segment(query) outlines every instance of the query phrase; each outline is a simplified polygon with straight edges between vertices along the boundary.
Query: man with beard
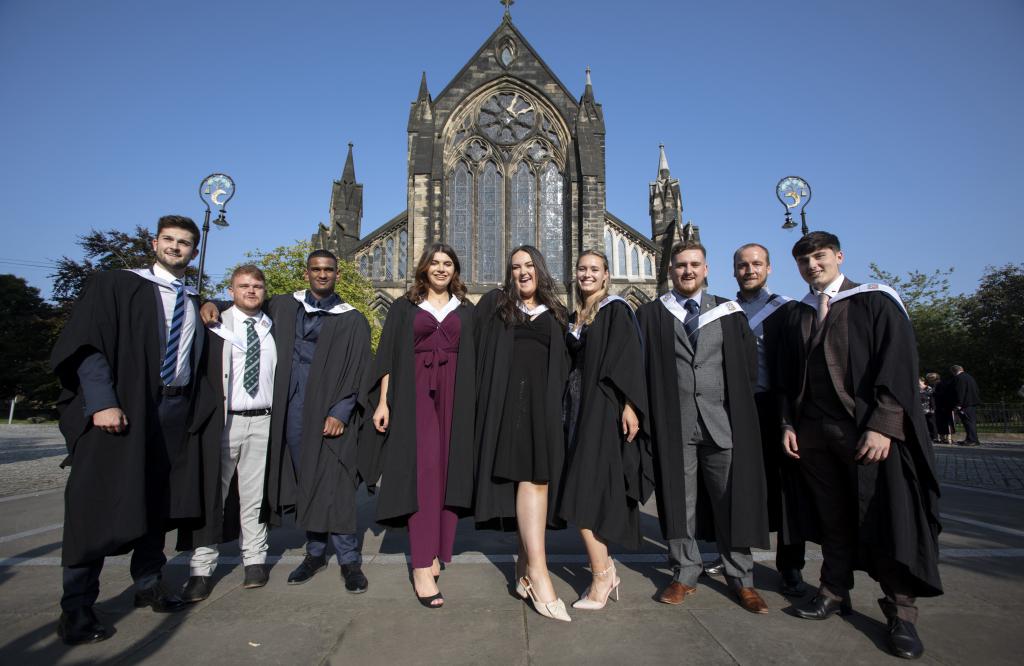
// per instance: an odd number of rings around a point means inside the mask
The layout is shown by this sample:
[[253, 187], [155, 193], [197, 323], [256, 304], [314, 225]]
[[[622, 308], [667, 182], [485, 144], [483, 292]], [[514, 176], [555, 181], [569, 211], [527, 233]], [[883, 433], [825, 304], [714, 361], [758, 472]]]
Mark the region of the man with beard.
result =
[[[305, 275], [310, 288], [271, 298], [266, 309], [273, 320], [278, 361], [274, 382], [269, 465], [267, 478], [271, 525], [280, 523], [283, 512], [295, 510], [297, 524], [306, 530], [306, 555], [303, 562], [288, 576], [288, 584], [303, 584], [327, 566], [329, 541], [339, 561], [347, 592], [364, 593], [369, 585], [361, 569], [360, 541], [356, 532], [357, 432], [365, 407], [359, 400], [360, 385], [371, 358], [369, 326], [364, 316], [335, 294], [339, 264], [333, 252], [315, 249], [307, 258]], [[219, 319], [217, 305], [209, 302], [202, 307], [203, 321], [208, 324]]]
[[753, 560], [750, 547], [769, 547], [764, 471], [753, 389], [757, 374], [757, 353], [754, 339], [739, 304], [709, 295], [703, 289], [708, 272], [705, 248], [693, 237], [672, 248], [671, 280], [674, 288], [657, 300], [643, 305], [637, 310], [644, 345], [655, 464], [655, 483], [659, 518], [665, 538], [669, 540], [669, 557], [674, 579], [657, 597], [663, 603], [678, 604], [695, 592], [703, 561], [696, 540], [715, 540], [723, 560], [728, 587], [744, 609], [754, 613], [767, 613], [767, 605], [753, 587]]
[[776, 567], [781, 577], [780, 591], [783, 595], [798, 597], [807, 592], [801, 573], [805, 563], [805, 542], [816, 521], [798, 464], [783, 454], [779, 426], [777, 378], [780, 370], [778, 362], [779, 344], [788, 311], [797, 305], [793, 300], [780, 294], [772, 294], [767, 285], [768, 277], [772, 271], [768, 249], [758, 243], [749, 243], [736, 250], [733, 257], [734, 275], [738, 285], [737, 301], [747, 316], [748, 323], [757, 343], [758, 369], [755, 393], [765, 467], [770, 530], [777, 532]]
[[58, 401], [61, 431], [67, 442], [71, 472], [65, 491], [62, 613], [56, 632], [69, 645], [102, 641], [112, 634], [92, 611], [99, 592], [99, 579], [105, 556], [132, 552], [130, 570], [134, 583], [134, 605], [163, 613], [182, 610], [185, 604], [161, 585], [165, 536], [171, 520], [199, 515], [198, 470], [185, 444], [192, 391], [204, 336], [195, 334], [198, 318], [196, 292], [182, 283], [187, 266], [196, 255], [200, 232], [191, 218], [177, 216], [160, 217], [153, 246], [157, 261], [148, 269], [104, 271], [91, 276], [53, 350], [50, 362], [64, 389]]
[[785, 373], [782, 423], [785, 452], [801, 464], [819, 514], [823, 560], [819, 592], [810, 603], [796, 610], [799, 617], [821, 621], [836, 613], [849, 613], [854, 569], [864, 569], [879, 582], [885, 597], [878, 601], [888, 622], [888, 647], [899, 658], [918, 658], [924, 650], [915, 628], [917, 618], [916, 597], [942, 594], [938, 568], [938, 488], [931, 445], [915, 388], [918, 376], [916, 346], [910, 321], [896, 292], [879, 284], [856, 285], [839, 272], [844, 258], [837, 236], [820, 230], [803, 236], [791, 251], [810, 291], [787, 319], [783, 345]]

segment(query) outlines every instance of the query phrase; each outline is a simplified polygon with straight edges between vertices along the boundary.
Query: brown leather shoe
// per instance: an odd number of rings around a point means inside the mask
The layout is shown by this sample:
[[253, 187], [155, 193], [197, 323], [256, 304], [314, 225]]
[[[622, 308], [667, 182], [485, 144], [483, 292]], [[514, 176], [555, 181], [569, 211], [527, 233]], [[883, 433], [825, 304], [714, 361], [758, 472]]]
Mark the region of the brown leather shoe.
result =
[[758, 614], [768, 614], [768, 608], [766, 603], [754, 588], [750, 587], [738, 587], [733, 590], [741, 606], [747, 611]]
[[696, 592], [696, 587], [688, 586], [677, 581], [673, 581], [661, 591], [657, 600], [665, 604], [676, 605], [683, 603], [685, 597], [692, 595]]

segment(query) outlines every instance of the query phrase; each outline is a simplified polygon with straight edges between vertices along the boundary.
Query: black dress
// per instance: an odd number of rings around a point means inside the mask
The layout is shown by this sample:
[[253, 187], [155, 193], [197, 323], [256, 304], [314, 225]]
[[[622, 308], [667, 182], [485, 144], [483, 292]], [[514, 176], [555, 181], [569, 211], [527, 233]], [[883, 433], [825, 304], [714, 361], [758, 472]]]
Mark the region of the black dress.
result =
[[566, 346], [570, 354], [571, 364], [563, 406], [563, 421], [566, 431], [566, 442], [570, 452], [575, 448], [582, 395], [582, 385], [588, 325], [584, 325], [581, 329], [578, 337], [571, 332], [575, 329], [575, 312], [570, 319], [569, 330], [566, 334]]
[[547, 381], [551, 312], [545, 312], [535, 318], [515, 325], [511, 368], [492, 475], [498, 478], [513, 481], [526, 481], [545, 484], [551, 480], [548, 446], [563, 446], [561, 441], [549, 442], [545, 430], [546, 415], [545, 392]]

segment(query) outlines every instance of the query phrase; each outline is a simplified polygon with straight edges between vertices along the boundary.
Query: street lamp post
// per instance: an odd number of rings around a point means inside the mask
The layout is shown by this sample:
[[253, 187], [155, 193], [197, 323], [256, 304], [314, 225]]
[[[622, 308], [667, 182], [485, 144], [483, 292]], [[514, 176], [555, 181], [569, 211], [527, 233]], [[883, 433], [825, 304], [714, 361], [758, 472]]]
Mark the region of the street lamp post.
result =
[[211, 207], [211, 203], [218, 208], [218, 216], [213, 222], [216, 226], [225, 227], [229, 226], [225, 214], [227, 204], [235, 194], [235, 183], [231, 177], [222, 173], [213, 173], [202, 180], [199, 189], [199, 195], [206, 207], [204, 221], [202, 228], [202, 240], [196, 290], [201, 294], [202, 292], [206, 250], [209, 242]]
[[788, 229], [796, 227], [796, 222], [792, 219], [791, 210], [799, 206], [800, 211], [802, 236], [810, 232], [806, 220], [805, 209], [811, 198], [811, 189], [807, 181], [797, 176], [787, 176], [778, 182], [776, 188], [776, 196], [785, 209], [785, 221], [781, 228]]

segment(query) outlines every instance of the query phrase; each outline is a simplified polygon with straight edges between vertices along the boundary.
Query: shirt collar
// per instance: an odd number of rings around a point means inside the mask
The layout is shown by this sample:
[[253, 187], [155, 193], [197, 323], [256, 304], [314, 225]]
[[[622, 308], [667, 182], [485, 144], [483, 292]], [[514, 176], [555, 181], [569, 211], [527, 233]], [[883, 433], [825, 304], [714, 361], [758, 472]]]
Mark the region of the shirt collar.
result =
[[671, 290], [677, 302], [681, 305], [685, 307], [686, 302], [691, 300], [697, 303], [699, 307], [701, 302], [703, 294], [703, 289], [694, 296], [690, 297], [684, 296], [674, 289]]
[[236, 323], [243, 325], [246, 319], [252, 318], [257, 325], [260, 322], [264, 316], [262, 312], [258, 311], [255, 315], [248, 315], [244, 313], [236, 307], [232, 307], [232, 309]]
[[342, 302], [340, 298], [336, 293], [332, 293], [327, 297], [318, 301], [314, 296], [311, 291], [307, 289], [305, 293], [305, 302], [314, 307], [324, 310], [329, 310]]
[[155, 263], [151, 269], [154, 275], [171, 283], [172, 283], [176, 280], [180, 280], [184, 283], [184, 278], [179, 278], [171, 273], [158, 263]]
[[812, 287], [809, 291], [816, 296], [821, 293], [825, 293], [831, 298], [835, 297], [839, 292], [841, 286], [845, 280], [845, 276], [841, 273], [823, 290], [816, 290]]
[[767, 303], [772, 296], [772, 292], [766, 286], [761, 288], [755, 297], [750, 300], [743, 298], [742, 292], [738, 290], [736, 300], [741, 303], [752, 304], [759, 304]]

